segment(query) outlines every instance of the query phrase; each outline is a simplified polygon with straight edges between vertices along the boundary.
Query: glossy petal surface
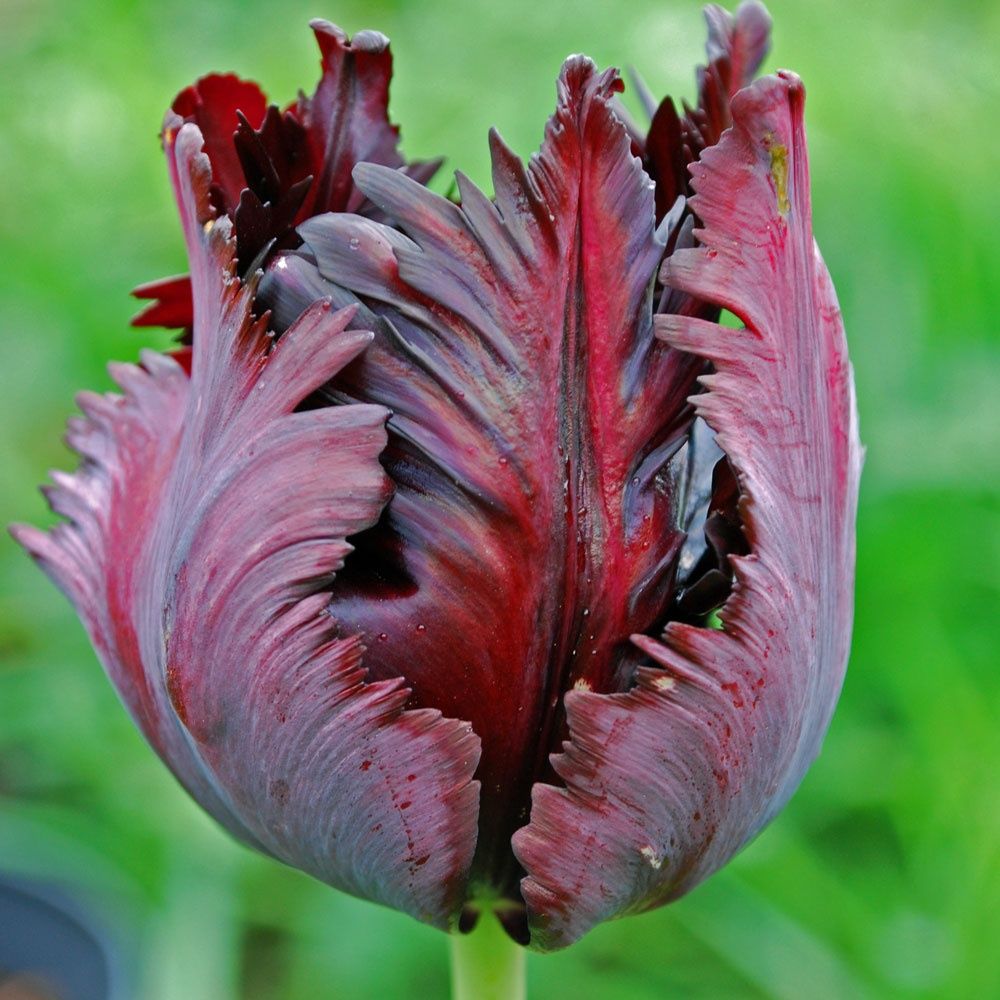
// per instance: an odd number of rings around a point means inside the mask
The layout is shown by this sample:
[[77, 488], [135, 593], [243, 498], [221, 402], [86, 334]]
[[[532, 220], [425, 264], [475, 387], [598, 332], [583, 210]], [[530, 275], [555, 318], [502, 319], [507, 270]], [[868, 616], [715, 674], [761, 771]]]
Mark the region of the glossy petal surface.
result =
[[404, 162], [397, 149], [399, 130], [388, 120], [388, 100], [392, 63], [388, 39], [377, 31], [361, 31], [350, 42], [345, 33], [329, 22], [315, 19], [312, 25], [322, 56], [322, 76], [313, 98], [300, 99], [294, 113], [306, 130], [313, 166], [314, 181], [309, 193], [305, 217], [329, 211], [357, 211], [364, 199], [353, 183], [352, 170], [358, 162], [372, 162], [400, 168]]
[[317, 302], [276, 344], [250, 312], [254, 288], [234, 278], [235, 246], [228, 219], [215, 219], [209, 205], [211, 174], [197, 129], [173, 117], [164, 132], [192, 266], [195, 313], [192, 377], [171, 359], [147, 353], [143, 368], [120, 366], [113, 370], [125, 396], [81, 398], [87, 418], [72, 425], [70, 439], [86, 460], [76, 477], [58, 476], [52, 505], [71, 520], [49, 534], [19, 528], [19, 539], [76, 603], [109, 673], [147, 737], [193, 795], [243, 840], [344, 890], [388, 904], [444, 928], [461, 905], [475, 840], [477, 740], [467, 723], [449, 721], [433, 710], [404, 711], [408, 691], [400, 681], [365, 682], [360, 636], [342, 631], [327, 612], [328, 586], [352, 550], [345, 538], [375, 523], [392, 489], [376, 458], [385, 444], [385, 410], [364, 404], [297, 411], [299, 402], [368, 346], [372, 334], [344, 330], [352, 312], [331, 313], [328, 302]]
[[697, 248], [678, 251], [668, 260], [663, 278], [669, 285], [732, 310], [747, 326], [735, 331], [691, 317], [658, 317], [657, 333], [676, 347], [710, 359], [716, 368], [695, 403], [735, 466], [742, 492], [740, 511], [752, 552], [734, 559], [736, 589], [722, 611], [724, 632], [670, 624], [661, 640], [636, 637], [652, 663], [631, 692], [608, 696], [579, 692], [567, 694], [570, 738], [554, 765], [565, 786], [536, 785], [530, 825], [515, 835], [514, 848], [529, 874], [522, 885], [537, 945], [548, 949], [570, 943], [601, 919], [658, 905], [681, 894], [723, 864], [783, 806], [818, 751], [842, 683], [849, 645], [853, 604], [854, 524], [860, 457], [851, 376], [837, 301], [812, 237], [801, 83], [790, 73], [760, 81], [733, 99], [734, 126], [693, 168], [694, 210], [704, 223]]
[[[812, 237], [801, 83], [788, 72], [750, 85], [769, 47], [770, 18], [755, 0], [731, 14], [708, 7], [708, 65], [699, 71], [697, 107], [645, 100], [653, 118], [647, 137], [623, 119], [618, 76], [577, 55], [566, 61], [540, 152], [525, 165], [492, 133], [493, 198], [458, 174], [456, 199], [437, 196], [422, 186], [437, 164], [404, 164], [387, 113], [391, 60], [385, 36], [312, 22], [323, 59], [318, 90], [282, 111], [236, 76], [209, 75], [178, 96], [163, 133], [192, 271], [136, 290], [152, 303], [135, 322], [185, 327], [183, 347], [111, 370], [124, 395], [84, 396], [69, 438], [84, 460], [75, 476], [56, 474], [49, 501], [69, 522], [47, 533], [20, 527], [14, 533], [77, 605], [110, 676], [154, 748], [207, 810], [243, 841], [341, 888], [449, 928], [467, 905], [494, 900], [510, 934], [543, 950], [567, 945], [600, 921], [671, 901], [720, 867], [783, 806], [819, 749], [842, 683], [851, 626], [855, 511], [860, 458], [851, 375], [836, 297]], [[718, 325], [725, 308], [745, 323], [738, 331]]]
[[306, 255], [281, 259], [268, 276], [263, 298], [288, 319], [315, 295], [341, 287], [360, 297], [383, 321], [371, 350], [333, 383], [341, 397], [379, 402], [393, 410], [385, 464], [398, 489], [379, 527], [358, 540], [360, 558], [335, 586], [331, 612], [369, 638], [368, 664], [374, 676], [405, 675], [418, 701], [470, 721], [483, 742], [481, 830], [475, 877], [516, 899], [519, 874], [510, 851], [509, 836], [526, 821], [530, 786], [547, 768], [547, 755], [560, 739], [563, 691], [576, 685], [604, 691], [627, 688], [637, 657], [628, 636], [661, 625], [683, 534], [675, 527], [676, 478], [670, 463], [685, 441], [692, 414], [686, 401], [699, 366], [653, 338], [650, 293], [664, 247], [654, 234], [653, 191], [611, 106], [620, 81], [578, 57], [563, 67], [558, 104], [539, 153], [526, 167], [493, 135], [493, 202], [459, 175], [460, 208], [391, 170], [365, 165], [354, 171], [358, 185], [399, 227], [391, 228], [355, 216], [327, 215], [301, 226]]

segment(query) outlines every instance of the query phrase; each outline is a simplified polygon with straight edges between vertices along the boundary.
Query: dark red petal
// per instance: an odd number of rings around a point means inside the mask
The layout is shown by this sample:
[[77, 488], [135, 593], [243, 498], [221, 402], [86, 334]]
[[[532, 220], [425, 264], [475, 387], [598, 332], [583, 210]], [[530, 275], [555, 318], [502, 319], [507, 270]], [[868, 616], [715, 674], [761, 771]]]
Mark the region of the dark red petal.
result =
[[728, 75], [727, 88], [729, 97], [751, 83], [759, 70], [770, 48], [771, 19], [764, 5], [757, 0], [742, 0], [734, 16], [720, 6], [713, 4], [706, 6], [704, 13], [708, 29], [706, 52], [710, 65], [728, 61]]
[[[259, 255], [299, 245], [292, 226], [314, 215], [330, 211], [352, 211], [380, 219], [380, 213], [357, 188], [350, 173], [358, 162], [367, 161], [400, 168], [425, 185], [441, 165], [439, 160], [405, 164], [398, 151], [399, 131], [388, 119], [388, 98], [392, 64], [388, 40], [378, 32], [360, 31], [352, 41], [338, 27], [318, 19], [311, 23], [321, 50], [322, 77], [312, 98], [302, 97], [283, 113], [268, 105], [258, 86], [231, 75], [210, 74], [178, 94], [172, 111], [201, 128], [213, 172], [212, 203], [219, 212], [233, 217], [238, 240], [238, 260], [241, 275], [258, 262]], [[134, 294], [142, 298], [166, 297], [143, 310], [132, 323], [137, 326], [183, 327], [188, 341], [191, 322], [189, 293], [176, 278], [141, 286]]]
[[329, 211], [358, 211], [364, 199], [353, 183], [352, 170], [358, 162], [371, 162], [399, 168], [404, 162], [398, 151], [399, 131], [388, 119], [388, 98], [393, 65], [388, 39], [376, 31], [361, 31], [350, 40], [339, 27], [317, 18], [311, 24], [321, 51], [322, 76], [313, 97], [300, 99], [293, 112], [307, 131], [312, 157], [313, 183], [301, 219]]
[[240, 112], [253, 128], [260, 128], [267, 110], [267, 99], [256, 83], [243, 80], [233, 74], [211, 74], [200, 79], [177, 96], [172, 105], [173, 112], [185, 120], [196, 124], [204, 137], [204, 148], [211, 164], [213, 187], [219, 196], [213, 200], [219, 211], [232, 215], [246, 185], [243, 171], [233, 139], [239, 123]]
[[753, 80], [770, 48], [771, 19], [765, 7], [757, 0], [743, 0], [734, 16], [717, 4], [705, 7], [705, 17], [708, 29], [706, 49], [709, 64], [697, 70], [698, 106], [692, 109], [684, 103], [684, 115], [678, 115], [671, 97], [666, 97], [655, 111], [644, 146], [646, 167], [656, 185], [657, 219], [662, 218], [671, 208], [677, 196], [689, 193], [689, 179], [686, 168], [706, 148], [714, 144], [731, 122], [730, 98]]
[[52, 510], [70, 520], [47, 533], [30, 526], [14, 526], [12, 534], [70, 599], [88, 630], [96, 652], [132, 716], [157, 753], [169, 764], [180, 781], [208, 812], [243, 841], [255, 840], [203, 772], [197, 757], [173, 719], [161, 683], [146, 673], [141, 635], [133, 613], [135, 570], [145, 546], [145, 526], [155, 518], [176, 448], [188, 394], [188, 380], [179, 366], [163, 356], [147, 353], [143, 357], [144, 367], [114, 366], [114, 377], [127, 389], [126, 396], [81, 393], [77, 400], [84, 415], [69, 421], [67, 442], [84, 460], [76, 474], [52, 473], [54, 485], [43, 488]]
[[234, 143], [248, 188], [254, 191], [263, 202], [278, 203], [289, 189], [309, 177], [309, 160], [305, 130], [290, 112], [283, 113], [272, 104], [267, 110], [263, 121], [257, 129], [241, 114], [234, 138]]
[[234, 278], [235, 248], [230, 220], [212, 217], [209, 164], [196, 126], [167, 123], [165, 141], [191, 261], [195, 309], [193, 365], [190, 381], [174, 361], [148, 353], [142, 369], [123, 365], [113, 371], [125, 397], [82, 399], [87, 418], [71, 427], [71, 441], [87, 460], [75, 477], [58, 476], [53, 506], [72, 520], [47, 534], [22, 527], [17, 536], [75, 602], [112, 677], [147, 737], [193, 795], [233, 831], [261, 849], [340, 888], [390, 905], [443, 928], [458, 916], [475, 842], [478, 742], [467, 723], [445, 720], [436, 711], [403, 709], [409, 693], [400, 681], [365, 682], [360, 637], [341, 631], [328, 612], [328, 585], [353, 549], [344, 539], [374, 524], [391, 491], [377, 458], [385, 443], [383, 408], [353, 404], [297, 412], [298, 403], [364, 349], [372, 334], [345, 331], [353, 310], [331, 313], [328, 302], [317, 302], [273, 345], [262, 323], [250, 313], [254, 288]]
[[657, 217], [661, 218], [669, 211], [677, 197], [686, 192], [688, 183], [686, 167], [693, 157], [690, 149], [686, 146], [683, 128], [672, 98], [667, 97], [659, 106], [653, 116], [645, 144], [645, 163], [650, 174], [656, 182]]
[[[266, 97], [257, 85], [231, 74], [211, 74], [200, 79], [179, 93], [172, 104], [172, 113], [198, 126], [204, 138], [204, 147], [212, 168], [212, 200], [217, 211], [230, 214], [235, 212], [246, 183], [234, 139], [242, 115], [245, 122], [261, 126], [267, 109]], [[131, 292], [137, 298], [154, 300], [151, 304], [131, 320], [134, 327], [162, 327], [184, 330], [183, 340], [188, 343], [194, 318], [189, 276], [183, 275], [175, 278], [160, 279], [138, 287]]]
[[189, 330], [194, 324], [193, 305], [190, 278], [187, 274], [175, 277], [162, 279], [138, 286], [131, 292], [135, 298], [154, 301], [131, 320], [131, 325], [137, 327], [149, 327], [160, 326], [170, 328], [180, 328]]
[[470, 720], [483, 742], [480, 844], [475, 875], [517, 900], [518, 871], [510, 851], [509, 835], [526, 820], [530, 789], [560, 738], [562, 691], [575, 684], [605, 691], [625, 688], [638, 657], [627, 639], [632, 632], [661, 626], [681, 537], [675, 522], [675, 457], [693, 416], [686, 401], [702, 363], [656, 342], [652, 334], [650, 290], [664, 248], [654, 235], [652, 191], [611, 103], [621, 83], [579, 57], [565, 65], [559, 83], [559, 103], [540, 152], [526, 168], [496, 135], [492, 136], [494, 202], [459, 175], [460, 207], [388, 168], [362, 164], [354, 172], [359, 187], [403, 232], [356, 216], [324, 215], [299, 227], [307, 246], [271, 269], [264, 298], [286, 316], [323, 287], [322, 278], [353, 291], [382, 319], [372, 349], [333, 383], [339, 397], [379, 402], [393, 410], [385, 463], [398, 489], [381, 524], [358, 542], [366, 554], [337, 581], [332, 608], [338, 618], [373, 638], [368, 662], [377, 676], [405, 675], [420, 702]]
[[666, 264], [663, 280], [698, 299], [715, 302], [737, 313], [747, 328], [734, 331], [694, 317], [658, 316], [657, 332], [674, 346], [712, 360], [716, 370], [695, 402], [736, 469], [743, 495], [740, 509], [752, 553], [733, 559], [736, 586], [722, 613], [724, 632], [670, 624], [661, 643], [641, 636], [635, 640], [657, 666], [642, 670], [635, 690], [611, 697], [577, 691], [566, 696], [571, 738], [554, 764], [566, 787], [536, 785], [530, 822], [513, 840], [528, 875], [522, 886], [533, 928], [533, 943], [546, 949], [564, 946], [607, 917], [653, 907], [680, 895], [720, 866], [782, 808], [817, 753], [840, 690], [848, 652], [853, 607], [854, 521], [861, 458], [850, 368], [837, 300], [812, 237], [803, 121], [803, 88], [795, 75], [784, 73], [753, 85], [733, 100], [734, 127], [693, 166], [694, 210], [704, 222], [700, 247], [677, 251]]

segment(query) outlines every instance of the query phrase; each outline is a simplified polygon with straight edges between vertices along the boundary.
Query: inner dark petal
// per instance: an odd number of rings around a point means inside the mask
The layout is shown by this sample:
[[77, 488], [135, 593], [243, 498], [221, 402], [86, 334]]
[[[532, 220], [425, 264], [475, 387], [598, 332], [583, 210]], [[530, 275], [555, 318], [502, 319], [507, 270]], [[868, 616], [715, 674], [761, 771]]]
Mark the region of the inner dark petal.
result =
[[[663, 410], [655, 432], [623, 473], [610, 528], [586, 422], [586, 398], [554, 398], [546, 411], [559, 425], [558, 450], [540, 485], [526, 489], [525, 457], [539, 428], [518, 426], [514, 402], [510, 427], [494, 428], [482, 419], [481, 404], [450, 371], [465, 371], [474, 362], [419, 323], [384, 304], [362, 304], [353, 325], [376, 332], [376, 339], [364, 354], [306, 406], [346, 401], [379, 402], [391, 408], [389, 445], [381, 458], [397, 489], [377, 526], [351, 539], [356, 549], [334, 582], [330, 612], [344, 632], [365, 635], [365, 665], [372, 679], [404, 676], [413, 689], [412, 702], [470, 722], [482, 741], [480, 829], [471, 893], [498, 893], [519, 904], [520, 870], [509, 847], [512, 833], [527, 822], [532, 784], [539, 780], [556, 781], [547, 759], [566, 736], [562, 696], [574, 687], [605, 693], [627, 690], [643, 657], [628, 640], [636, 632], [658, 635], [670, 619], [703, 623], [729, 592], [727, 553], [741, 550], [729, 466], [704, 423], [694, 419], [688, 400], [705, 365], [656, 343], [656, 361], [667, 374], [657, 395]], [[313, 300], [329, 295], [338, 307], [359, 300], [323, 277], [307, 249], [278, 256], [259, 289], [278, 334]], [[669, 245], [690, 242], [690, 227], [678, 213]], [[713, 318], [713, 308], [672, 298], [669, 305]], [[555, 509], [557, 516], [539, 521], [537, 509]], [[480, 379], [479, 392], [501, 391]]]
[[733, 574], [729, 561], [730, 555], [746, 555], [749, 550], [738, 511], [739, 487], [728, 458], [715, 442], [713, 432], [701, 418], [695, 418], [689, 436], [684, 457], [686, 479], [680, 496], [679, 518], [686, 537], [677, 562], [675, 586], [665, 621], [680, 621], [703, 626], [709, 616], [724, 603], [732, 590]]
[[300, 241], [293, 228], [312, 181], [306, 131], [290, 113], [283, 114], [273, 105], [268, 108], [260, 128], [254, 128], [244, 116], [238, 113], [239, 124], [232, 140], [247, 184], [234, 211], [234, 222], [237, 239], [237, 256], [241, 274], [247, 274], [266, 253], [298, 246]]

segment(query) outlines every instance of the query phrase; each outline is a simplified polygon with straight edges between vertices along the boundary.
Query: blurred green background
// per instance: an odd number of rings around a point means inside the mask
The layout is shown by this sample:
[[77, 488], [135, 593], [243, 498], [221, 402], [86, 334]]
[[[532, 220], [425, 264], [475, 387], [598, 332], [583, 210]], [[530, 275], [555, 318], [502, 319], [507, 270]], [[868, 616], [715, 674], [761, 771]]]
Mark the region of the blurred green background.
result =
[[[860, 512], [856, 633], [846, 688], [823, 754], [786, 812], [725, 871], [671, 908], [602, 927], [564, 954], [528, 959], [535, 998], [755, 997], [796, 998], [1000, 996], [1000, 656], [1000, 183], [1000, 6], [993, 0], [914, 3], [900, 0], [774, 0], [775, 46], [767, 68], [791, 65], [807, 83], [816, 231], [840, 294], [856, 371], [867, 459]], [[324, 15], [350, 30], [376, 26], [392, 37], [397, 60], [392, 106], [409, 157], [443, 155], [488, 184], [486, 130], [494, 123], [523, 155], [535, 148], [554, 98], [554, 80], [563, 56], [583, 50], [603, 64], [635, 64], [657, 92], [691, 97], [704, 34], [699, 5], [685, 0], [549, 3], [526, 0], [351, 0], [75, 2], [0, 0], [0, 330], [2, 349], [0, 521], [52, 522], [35, 487], [51, 468], [72, 464], [59, 439], [76, 389], [109, 387], [104, 364], [167, 338], [128, 329], [133, 285], [186, 267], [156, 132], [174, 92], [205, 71], [231, 69], [256, 79], [281, 103], [314, 84], [318, 67], [307, 18]], [[404, 917], [343, 896], [235, 846], [187, 800], [126, 719], [67, 603], [5, 536], [0, 547], [0, 868], [73, 881], [136, 948], [141, 1000], [444, 997], [447, 986], [446, 939]]]

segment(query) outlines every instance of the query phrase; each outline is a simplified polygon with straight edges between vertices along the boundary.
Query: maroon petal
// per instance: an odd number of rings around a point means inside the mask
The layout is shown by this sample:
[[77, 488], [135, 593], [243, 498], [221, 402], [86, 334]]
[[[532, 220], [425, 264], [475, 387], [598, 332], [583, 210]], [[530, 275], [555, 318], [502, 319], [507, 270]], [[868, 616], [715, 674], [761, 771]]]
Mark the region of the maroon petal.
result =
[[536, 785], [530, 822], [513, 840], [528, 875], [521, 888], [529, 907], [534, 943], [546, 949], [567, 945], [604, 918], [654, 907], [687, 891], [725, 862], [783, 806], [818, 751], [842, 683], [851, 630], [856, 500], [860, 461], [851, 375], [837, 300], [812, 237], [801, 83], [784, 72], [742, 91], [732, 102], [734, 126], [693, 168], [694, 210], [704, 223], [698, 248], [680, 250], [666, 263], [664, 281], [694, 297], [730, 308], [747, 326], [736, 331], [693, 317], [657, 316], [657, 333], [674, 346], [711, 360], [717, 372], [702, 379], [708, 392], [695, 398], [696, 409], [714, 429], [737, 472], [743, 497], [739, 508], [752, 554], [733, 558], [736, 588], [721, 613], [724, 631], [670, 624], [661, 640], [635, 638], [655, 665], [640, 671], [635, 689], [615, 696], [573, 691], [567, 697], [570, 738], [554, 765], [565, 786]]
[[670, 96], [666, 97], [655, 110], [645, 144], [645, 166], [656, 185], [657, 219], [661, 218], [670, 210], [678, 196], [690, 193], [687, 164], [697, 159], [704, 149], [716, 143], [723, 132], [731, 124], [730, 103], [731, 97], [753, 80], [770, 48], [771, 19], [765, 7], [757, 0], [743, 0], [734, 16], [720, 6], [710, 4], [704, 10], [708, 31], [706, 50], [708, 64], [697, 71], [698, 103], [694, 109], [684, 104], [683, 114], [679, 115]]
[[204, 149], [212, 168], [213, 203], [219, 212], [232, 215], [246, 186], [243, 170], [233, 139], [242, 115], [254, 129], [263, 123], [267, 107], [267, 99], [257, 84], [230, 74], [211, 74], [200, 79], [177, 96], [172, 105], [172, 111], [186, 121], [196, 123], [204, 139]]
[[302, 218], [330, 211], [357, 211], [364, 198], [353, 183], [352, 170], [358, 162], [372, 162], [394, 167], [401, 167], [404, 161], [398, 152], [399, 130], [388, 120], [388, 98], [393, 65], [388, 38], [376, 31], [360, 31], [350, 40], [342, 30], [329, 22], [318, 19], [310, 22], [321, 51], [322, 77], [313, 96], [300, 98], [294, 113], [306, 130], [312, 155], [314, 180]]
[[[262, 255], [299, 245], [292, 226], [316, 214], [332, 211], [349, 211], [379, 217], [379, 213], [354, 184], [351, 171], [358, 162], [367, 161], [398, 168], [425, 184], [441, 165], [439, 160], [406, 164], [398, 151], [399, 131], [388, 119], [388, 100], [392, 63], [388, 39], [376, 31], [361, 31], [350, 41], [342, 30], [326, 21], [316, 20], [311, 24], [321, 51], [321, 77], [313, 97], [303, 97], [283, 112], [268, 104], [257, 85], [230, 75], [210, 74], [179, 93], [171, 110], [201, 129], [213, 173], [212, 202], [216, 209], [234, 219], [240, 274], [259, 263]], [[155, 300], [133, 320], [133, 326], [164, 326], [183, 329], [185, 342], [189, 341], [192, 314], [186, 277], [149, 283], [132, 292], [137, 297]]]
[[131, 320], [134, 327], [163, 327], [184, 329], [186, 338], [190, 338], [190, 329], [193, 324], [193, 304], [190, 278], [187, 274], [155, 281], [136, 287], [132, 292], [133, 297], [143, 300], [153, 300], [150, 304]]
[[291, 112], [282, 113], [272, 104], [258, 130], [242, 117], [233, 140], [244, 172], [246, 185], [233, 215], [234, 227], [237, 238], [237, 257], [241, 274], [257, 265], [263, 254], [275, 249], [299, 245], [293, 230], [312, 182], [310, 171], [312, 167], [306, 131]]
[[[267, 109], [266, 97], [257, 85], [231, 74], [209, 74], [179, 93], [172, 104], [173, 114], [197, 125], [204, 139], [204, 149], [212, 168], [212, 202], [218, 212], [233, 215], [246, 184], [234, 137], [242, 120], [248, 129], [262, 125]], [[193, 319], [193, 308], [189, 275], [183, 275], [147, 283], [134, 289], [132, 293], [136, 298], [153, 300], [130, 323], [136, 327], [163, 327], [183, 330], [182, 340], [189, 344]]]
[[710, 65], [725, 74], [725, 88], [729, 98], [751, 83], [759, 70], [770, 48], [771, 19], [764, 5], [757, 0], [742, 0], [734, 16], [719, 5], [711, 4], [705, 8], [704, 14], [708, 29], [706, 52]]
[[400, 681], [366, 682], [359, 636], [341, 630], [327, 610], [329, 584], [353, 549], [345, 539], [375, 523], [391, 491], [377, 458], [385, 443], [384, 409], [354, 404], [297, 411], [298, 403], [364, 349], [372, 334], [345, 331], [353, 310], [332, 314], [328, 302], [317, 302], [275, 344], [250, 310], [254, 288], [234, 278], [235, 244], [229, 219], [215, 219], [209, 205], [211, 174], [198, 129], [168, 120], [165, 139], [191, 262], [195, 309], [193, 367], [190, 380], [173, 360], [145, 354], [142, 368], [118, 365], [113, 372], [125, 396], [81, 398], [86, 418], [71, 425], [70, 440], [86, 461], [76, 476], [57, 475], [52, 506], [71, 520], [48, 534], [21, 527], [16, 536], [75, 602], [113, 681], [149, 740], [192, 794], [241, 838], [339, 888], [389, 905], [444, 928], [457, 916], [475, 843], [478, 742], [467, 723], [444, 720], [438, 711], [403, 709], [409, 693]]
[[561, 693], [574, 684], [604, 691], [625, 689], [639, 656], [627, 639], [632, 632], [661, 628], [682, 537], [675, 520], [679, 454], [693, 416], [687, 398], [704, 363], [658, 343], [652, 333], [651, 290], [664, 247], [654, 234], [653, 192], [612, 105], [620, 80], [581, 57], [566, 62], [559, 83], [559, 104], [539, 153], [526, 168], [495, 134], [492, 138], [494, 201], [459, 174], [460, 207], [384, 166], [360, 165], [354, 175], [361, 189], [400, 229], [355, 216], [328, 214], [303, 225], [304, 253], [280, 258], [266, 278], [263, 297], [286, 319], [322, 291], [362, 297], [378, 334], [370, 350], [333, 383], [336, 397], [382, 403], [393, 411], [384, 463], [398, 489], [381, 523], [357, 542], [365, 557], [350, 565], [334, 587], [333, 613], [373, 639], [368, 660], [375, 677], [405, 674], [417, 701], [469, 720], [483, 742], [481, 834], [474, 876], [517, 901], [520, 873], [510, 849], [510, 835], [527, 820], [531, 784], [548, 769], [547, 755], [561, 740]]

